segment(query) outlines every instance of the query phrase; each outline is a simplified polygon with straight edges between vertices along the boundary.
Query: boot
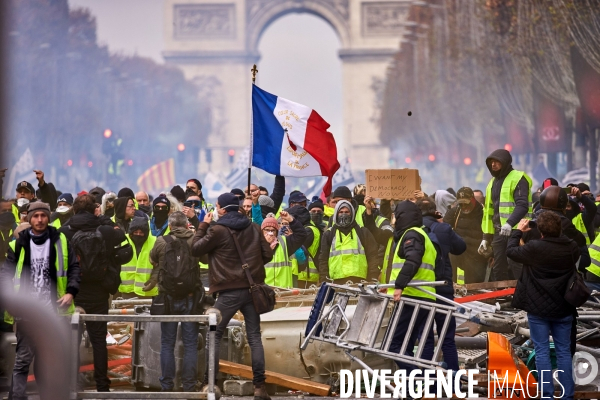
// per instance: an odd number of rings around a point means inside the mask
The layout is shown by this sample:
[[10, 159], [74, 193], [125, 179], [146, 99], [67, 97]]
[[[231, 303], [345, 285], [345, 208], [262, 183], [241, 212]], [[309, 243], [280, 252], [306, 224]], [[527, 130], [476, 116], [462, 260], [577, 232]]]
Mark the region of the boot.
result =
[[266, 386], [267, 385], [263, 384], [259, 386], [255, 386], [254, 393], [254, 400], [271, 400], [271, 399], [268, 393], [267, 394]]

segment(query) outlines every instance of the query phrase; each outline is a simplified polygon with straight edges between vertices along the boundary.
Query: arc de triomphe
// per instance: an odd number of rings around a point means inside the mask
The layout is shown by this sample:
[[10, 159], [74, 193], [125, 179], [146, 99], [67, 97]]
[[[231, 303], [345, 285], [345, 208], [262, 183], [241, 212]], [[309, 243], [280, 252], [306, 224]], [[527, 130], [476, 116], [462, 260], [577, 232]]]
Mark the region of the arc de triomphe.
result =
[[351, 161], [353, 169], [387, 168], [390, 150], [379, 141], [379, 129], [376, 121], [378, 94], [375, 87], [385, 79], [386, 70], [394, 53], [398, 51], [401, 38], [409, 24], [406, 20], [411, 1], [406, 0], [165, 0], [165, 50], [163, 54], [166, 61], [181, 68], [187, 78], [197, 82], [211, 103], [212, 134], [200, 156], [201, 173], [208, 171], [208, 161], [213, 171], [230, 169], [228, 151], [233, 148], [237, 154], [248, 145], [251, 104], [251, 66], [259, 60], [258, 46], [261, 35], [270, 24], [280, 17], [293, 12], [305, 12], [321, 17], [333, 27], [341, 42], [339, 56], [342, 62], [343, 109], [343, 135], [346, 149], [338, 148], [339, 159], [343, 157], [345, 149]]

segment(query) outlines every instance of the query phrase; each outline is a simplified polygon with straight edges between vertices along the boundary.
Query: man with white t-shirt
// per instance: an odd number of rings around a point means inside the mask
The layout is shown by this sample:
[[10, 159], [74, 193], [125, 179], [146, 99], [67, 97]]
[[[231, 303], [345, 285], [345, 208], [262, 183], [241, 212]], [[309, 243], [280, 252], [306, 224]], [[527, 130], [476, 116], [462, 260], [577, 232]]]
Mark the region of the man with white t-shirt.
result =
[[[50, 208], [48, 204], [40, 202], [34, 202], [29, 205], [27, 219], [32, 228], [23, 230], [19, 235], [17, 239], [9, 244], [6, 260], [0, 272], [0, 283], [13, 283], [15, 291], [24, 292], [39, 300], [40, 306], [60, 315], [68, 315], [73, 313], [74, 309], [73, 298], [78, 294], [80, 279], [80, 270], [78, 261], [64, 234], [58, 232], [56, 228], [49, 226]], [[16, 319], [17, 328], [16, 332], [17, 340], [15, 364], [13, 370], [13, 376], [9, 398], [14, 400], [27, 399], [26, 388], [29, 368], [36, 354], [35, 344], [23, 334], [19, 326], [36, 322]]]

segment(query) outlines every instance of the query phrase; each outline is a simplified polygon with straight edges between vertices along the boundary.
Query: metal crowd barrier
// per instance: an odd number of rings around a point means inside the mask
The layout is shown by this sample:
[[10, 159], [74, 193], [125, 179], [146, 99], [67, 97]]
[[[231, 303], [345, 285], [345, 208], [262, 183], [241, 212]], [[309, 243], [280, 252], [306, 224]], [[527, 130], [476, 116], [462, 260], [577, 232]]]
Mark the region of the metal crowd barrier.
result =
[[[70, 400], [81, 399], [200, 399], [215, 400], [214, 386], [215, 382], [215, 372], [214, 368], [215, 356], [215, 338], [217, 322], [217, 316], [214, 312], [207, 315], [166, 315], [162, 316], [144, 315], [106, 315], [84, 314], [74, 313], [71, 319], [71, 336], [72, 344], [71, 361], [72, 373], [70, 385]], [[129, 392], [120, 391], [102, 392], [79, 392], [77, 388], [77, 382], [79, 363], [79, 356], [78, 347], [80, 330], [84, 321], [113, 322], [195, 322], [209, 326], [208, 356], [209, 360], [208, 371], [208, 392], [141, 392], [137, 391]]]
[[[393, 288], [395, 285], [360, 285], [356, 287], [326, 283], [320, 306], [314, 306], [312, 312], [318, 315], [317, 321], [306, 336], [300, 348], [304, 350], [313, 339], [330, 343], [348, 352], [358, 350], [376, 354], [386, 358], [429, 369], [444, 369], [442, 364], [437, 361], [441, 353], [443, 340], [438, 340], [432, 360], [422, 358], [422, 353], [425, 346], [425, 340], [419, 340], [416, 351], [413, 357], [404, 354], [407, 349], [409, 339], [415, 328], [415, 321], [420, 310], [428, 310], [428, 315], [423, 330], [423, 336], [433, 328], [434, 317], [437, 312], [445, 315], [445, 321], [439, 337], [444, 337], [450, 323], [452, 315], [470, 316], [471, 308], [436, 295], [436, 298], [446, 301], [448, 305], [413, 299], [403, 296], [400, 301], [394, 303], [391, 316], [384, 327], [385, 315], [393, 298], [387, 294], [379, 293], [379, 289]], [[413, 306], [412, 316], [399, 353], [389, 351], [400, 316], [406, 305]], [[444, 281], [432, 282], [415, 281], [408, 285], [431, 294], [418, 285], [439, 286], [446, 285]], [[346, 313], [346, 307], [350, 298], [359, 298], [351, 322]], [[381, 328], [385, 328], [384, 338], [377, 338]]]

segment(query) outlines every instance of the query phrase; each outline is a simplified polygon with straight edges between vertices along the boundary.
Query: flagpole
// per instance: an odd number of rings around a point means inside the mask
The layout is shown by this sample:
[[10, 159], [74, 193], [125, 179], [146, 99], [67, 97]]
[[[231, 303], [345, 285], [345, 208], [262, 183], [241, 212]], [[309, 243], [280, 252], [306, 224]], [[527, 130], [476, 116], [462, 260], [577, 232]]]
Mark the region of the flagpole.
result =
[[[253, 152], [253, 110], [251, 105], [251, 115], [250, 138], [249, 158], [248, 171], [248, 196], [251, 196], [251, 188], [250, 190], [251, 182], [251, 172]], [[258, 70], [256, 64], [254, 64], [251, 70], [252, 74], [252, 86], [256, 85], [255, 84], [256, 77]]]

